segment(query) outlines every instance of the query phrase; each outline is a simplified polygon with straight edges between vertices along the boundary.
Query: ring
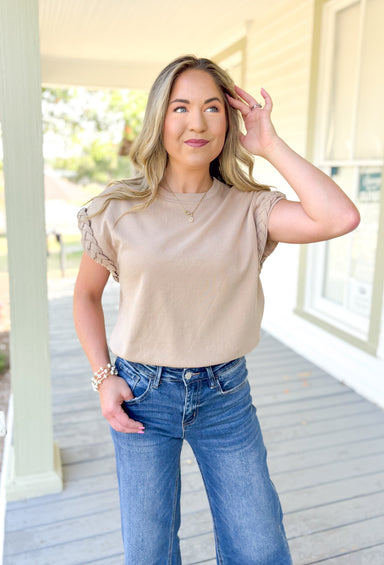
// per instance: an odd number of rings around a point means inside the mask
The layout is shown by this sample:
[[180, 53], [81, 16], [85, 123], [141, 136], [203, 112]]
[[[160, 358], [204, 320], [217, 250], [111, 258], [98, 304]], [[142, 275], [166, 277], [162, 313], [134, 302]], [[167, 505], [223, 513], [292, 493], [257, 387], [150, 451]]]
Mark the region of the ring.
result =
[[262, 105], [258, 103], [254, 104], [250, 109], [252, 111], [257, 108], [262, 108]]

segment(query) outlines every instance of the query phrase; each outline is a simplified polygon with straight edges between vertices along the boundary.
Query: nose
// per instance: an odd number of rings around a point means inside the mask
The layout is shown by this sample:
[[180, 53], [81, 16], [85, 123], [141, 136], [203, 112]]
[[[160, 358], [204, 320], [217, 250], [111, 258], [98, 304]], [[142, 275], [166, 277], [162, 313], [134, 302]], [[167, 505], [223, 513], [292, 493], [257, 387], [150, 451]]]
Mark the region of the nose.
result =
[[204, 112], [197, 108], [194, 109], [189, 112], [189, 129], [192, 131], [201, 132], [206, 130], [206, 122]]

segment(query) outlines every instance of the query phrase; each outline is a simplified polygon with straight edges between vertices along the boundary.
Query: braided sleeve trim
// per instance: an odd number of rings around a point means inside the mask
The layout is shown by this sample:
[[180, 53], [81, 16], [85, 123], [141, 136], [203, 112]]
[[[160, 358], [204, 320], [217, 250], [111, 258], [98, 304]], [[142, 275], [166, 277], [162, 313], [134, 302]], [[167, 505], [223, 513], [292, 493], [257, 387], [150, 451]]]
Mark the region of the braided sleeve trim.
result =
[[119, 275], [116, 266], [111, 259], [104, 254], [103, 251], [99, 245], [93, 231], [92, 226], [87, 214], [87, 209], [83, 208], [78, 212], [78, 224], [82, 237], [82, 245], [86, 253], [96, 262], [100, 264], [109, 270], [113, 277], [118, 282], [119, 280]]
[[256, 211], [256, 217], [255, 219], [258, 238], [257, 244], [260, 264], [260, 268], [261, 268], [265, 260], [274, 250], [279, 242], [272, 241], [268, 237], [268, 224], [271, 211], [275, 204], [280, 200], [285, 198], [285, 195], [277, 191], [273, 191], [262, 195], [262, 199]]

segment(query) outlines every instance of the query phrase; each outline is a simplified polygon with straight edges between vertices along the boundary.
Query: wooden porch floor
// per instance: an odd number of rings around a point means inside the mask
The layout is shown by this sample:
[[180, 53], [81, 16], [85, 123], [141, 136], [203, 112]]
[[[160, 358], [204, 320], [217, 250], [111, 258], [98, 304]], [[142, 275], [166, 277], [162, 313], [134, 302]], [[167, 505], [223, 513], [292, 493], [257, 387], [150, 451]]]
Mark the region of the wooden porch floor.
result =
[[[248, 358], [249, 376], [268, 452], [270, 470], [284, 509], [286, 529], [295, 565], [322, 563], [329, 565], [384, 565], [384, 414], [381, 409], [358, 395], [269, 335], [263, 333], [260, 345]], [[7, 504], [4, 565], [78, 565], [82, 564], [123, 565], [123, 556], [120, 532], [117, 486], [113, 450], [108, 427], [99, 410], [98, 397], [89, 387], [90, 374], [86, 359], [77, 341], [71, 319], [71, 281], [55, 281], [51, 286], [51, 338], [53, 389], [54, 434], [60, 445], [64, 470], [65, 487], [63, 493]], [[211, 521], [203, 485], [191, 449], [186, 445], [183, 452], [182, 471], [182, 513], [181, 542], [184, 565], [216, 563]], [[117, 309], [117, 287], [112, 283], [106, 291], [107, 325], [111, 328]]]

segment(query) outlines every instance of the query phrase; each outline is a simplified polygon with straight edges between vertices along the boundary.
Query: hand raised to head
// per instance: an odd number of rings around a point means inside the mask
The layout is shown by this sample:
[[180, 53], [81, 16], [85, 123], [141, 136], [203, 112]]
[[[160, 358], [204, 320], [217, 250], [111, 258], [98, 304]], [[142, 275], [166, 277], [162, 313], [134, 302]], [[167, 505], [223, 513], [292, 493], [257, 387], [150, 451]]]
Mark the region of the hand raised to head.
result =
[[268, 93], [262, 87], [261, 92], [264, 99], [264, 107], [260, 104], [249, 94], [238, 86], [234, 87], [239, 98], [233, 98], [227, 94], [227, 98], [231, 106], [241, 112], [247, 134], [240, 134], [240, 142], [250, 153], [268, 158], [268, 154], [278, 136], [271, 121], [272, 100]]

